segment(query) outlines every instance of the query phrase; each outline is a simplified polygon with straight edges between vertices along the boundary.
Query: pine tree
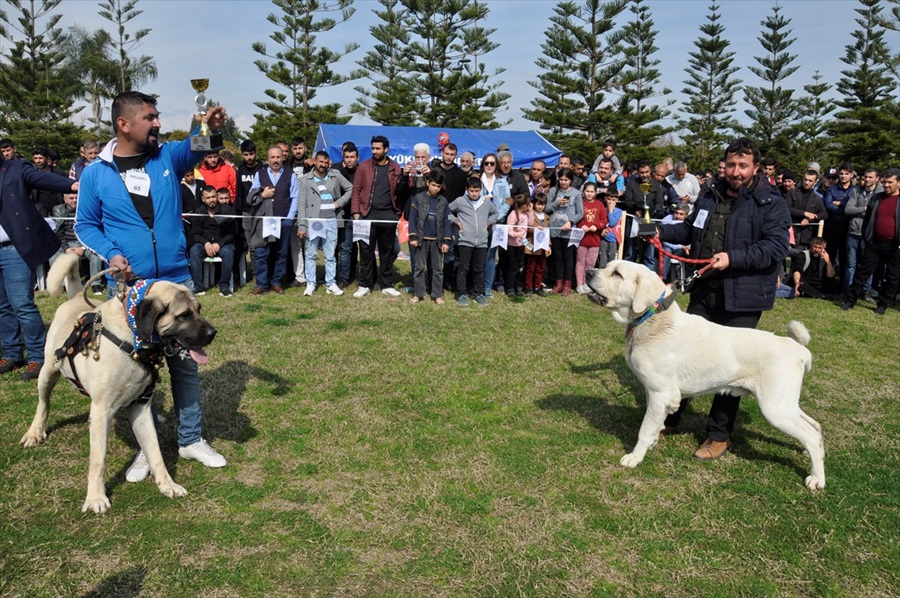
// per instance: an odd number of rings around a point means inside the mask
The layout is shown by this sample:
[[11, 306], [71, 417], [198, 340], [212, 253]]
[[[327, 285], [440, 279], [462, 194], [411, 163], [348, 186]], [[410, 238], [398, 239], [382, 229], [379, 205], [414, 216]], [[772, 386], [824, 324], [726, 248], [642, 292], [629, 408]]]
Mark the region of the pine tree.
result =
[[826, 97], [832, 86], [822, 81], [823, 77], [819, 71], [815, 71], [812, 84], [805, 85], [803, 88], [807, 95], [798, 101], [798, 115], [800, 120], [797, 126], [798, 136], [797, 150], [793, 156], [795, 169], [803, 169], [809, 162], [828, 163], [830, 156], [828, 150], [831, 143], [826, 134], [829, 122], [828, 115], [834, 111], [836, 106]]
[[117, 93], [136, 89], [156, 79], [158, 75], [156, 64], [152, 57], [147, 55], [133, 56], [133, 54], [141, 45], [142, 40], [150, 33], [151, 29], [140, 29], [133, 33], [126, 32], [126, 25], [144, 11], [134, 9], [139, 0], [127, 0], [123, 6], [122, 0], [104, 0], [98, 4], [101, 9], [98, 14], [115, 25], [116, 33], [113, 39], [113, 46], [117, 54], [119, 71]]
[[796, 133], [795, 124], [798, 104], [793, 97], [793, 89], [781, 87], [781, 83], [800, 67], [791, 65], [797, 56], [787, 51], [797, 38], [791, 38], [790, 21], [781, 15], [781, 7], [776, 5], [769, 16], [760, 23], [765, 28], [758, 40], [766, 53], [763, 57], [753, 57], [759, 66], [750, 66], [749, 70], [767, 84], [759, 87], [744, 86], [745, 101], [752, 107], [744, 112], [753, 123], [743, 131], [758, 143], [762, 154], [767, 157], [773, 157], [782, 161], [794, 153]]
[[900, 127], [900, 108], [890, 95], [894, 85], [888, 74], [894, 59], [884, 38], [885, 28], [884, 5], [881, 0], [859, 0], [861, 7], [854, 10], [859, 15], [855, 20], [858, 26], [851, 33], [855, 42], [846, 46], [846, 55], [840, 59], [851, 68], [843, 71], [837, 87], [843, 98], [837, 103], [844, 109], [837, 113], [829, 129], [841, 158], [860, 164], [886, 165], [895, 163], [900, 157], [900, 141], [895, 133]]
[[11, 43], [2, 55], [6, 59], [0, 63], [0, 130], [27, 151], [37, 145], [44, 145], [56, 149], [66, 161], [74, 158], [84, 133], [68, 120], [80, 110], [73, 107], [78, 85], [66, 71], [67, 59], [64, 49], [65, 39], [63, 32], [57, 27], [61, 14], [53, 14], [61, 0], [8, 0], [7, 5], [17, 11], [11, 16], [0, 10], [0, 35]]
[[736, 90], [742, 81], [734, 76], [740, 68], [732, 66], [735, 53], [727, 51], [731, 42], [722, 37], [726, 28], [719, 22], [720, 17], [718, 4], [713, 3], [709, 8], [708, 20], [699, 27], [703, 36], [694, 42], [697, 51], [689, 53], [690, 68], [684, 69], [691, 78], [684, 81], [685, 87], [682, 91], [688, 98], [683, 104], [683, 113], [689, 115], [679, 121], [679, 126], [686, 131], [683, 137], [686, 147], [689, 162], [697, 167], [711, 167], [718, 159], [723, 148], [731, 138], [737, 123], [731, 115], [734, 111]]
[[503, 81], [490, 81], [502, 73], [504, 69], [496, 69], [489, 74], [482, 57], [496, 48], [497, 44], [490, 41], [490, 35], [496, 30], [480, 27], [477, 22], [486, 20], [489, 10], [486, 4], [480, 4], [475, 0], [400, 0], [408, 12], [408, 25], [412, 38], [408, 48], [414, 74], [415, 89], [424, 107], [418, 118], [422, 125], [433, 127], [496, 128], [506, 123], [497, 120], [497, 113], [504, 110], [509, 95], [498, 90]]
[[424, 110], [424, 104], [417, 100], [415, 75], [408, 49], [411, 38], [409, 31], [409, 16], [405, 8], [399, 6], [401, 0], [379, 0], [385, 10], [373, 11], [383, 23], [369, 28], [375, 44], [358, 63], [372, 83], [369, 87], [358, 86], [353, 89], [361, 95], [351, 107], [352, 112], [362, 114], [383, 125], [404, 126], [414, 126], [418, 117]]
[[[649, 7], [641, 0], [631, 0], [631, 20], [625, 25], [622, 43], [625, 65], [620, 80], [620, 84], [623, 94], [620, 99], [620, 111], [623, 115], [624, 124], [617, 136], [621, 153], [629, 153], [631, 148], [641, 154], [645, 153], [645, 148], [658, 140], [672, 130], [658, 122], [668, 117], [669, 112], [665, 107], [649, 103], [652, 99], [662, 97], [672, 93], [668, 88], [657, 89], [661, 75], [658, 66], [661, 61], [652, 57], [659, 50], [653, 43], [659, 32], [655, 30]], [[669, 106], [674, 101], [669, 101], [664, 106]]]
[[[287, 91], [283, 92], [270, 88], [263, 91], [269, 100], [254, 103], [264, 112], [257, 115], [253, 130], [254, 138], [265, 141], [290, 138], [298, 135], [308, 139], [314, 138], [319, 123], [346, 123], [350, 118], [338, 116], [341, 106], [337, 103], [314, 105], [312, 101], [320, 88], [338, 85], [363, 74], [356, 71], [347, 76], [336, 73], [331, 67], [346, 55], [359, 48], [357, 43], [347, 43], [341, 52], [316, 45], [317, 34], [328, 32], [351, 17], [355, 10], [351, 7], [353, 0], [339, 0], [331, 6], [317, 0], [271, 0], [280, 12], [269, 14], [268, 21], [277, 29], [269, 36], [278, 49], [271, 53], [264, 42], [252, 43], [253, 51], [271, 60], [257, 60], [253, 63], [274, 83]], [[321, 15], [339, 11], [338, 19]]]
[[543, 55], [536, 63], [541, 72], [537, 80], [528, 83], [539, 90], [540, 96], [530, 102], [534, 108], [523, 110], [525, 117], [540, 124], [565, 149], [571, 149], [582, 155], [596, 155], [596, 143], [622, 130], [622, 116], [618, 110], [610, 109], [612, 102], [606, 96], [618, 90], [620, 74], [624, 66], [621, 43], [625, 32], [616, 28], [616, 20], [627, 6], [627, 0], [586, 0], [580, 5], [568, 0], [558, 3], [542, 45]]

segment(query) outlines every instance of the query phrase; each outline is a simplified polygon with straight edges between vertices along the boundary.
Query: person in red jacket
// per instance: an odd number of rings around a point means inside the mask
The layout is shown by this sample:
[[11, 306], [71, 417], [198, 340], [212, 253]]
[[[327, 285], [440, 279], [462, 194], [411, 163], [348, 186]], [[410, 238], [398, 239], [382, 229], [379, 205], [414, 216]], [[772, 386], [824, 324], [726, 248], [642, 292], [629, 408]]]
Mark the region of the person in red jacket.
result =
[[205, 156], [199, 168], [202, 177], [206, 184], [218, 189], [223, 187], [227, 188], [232, 198], [236, 197], [236, 173], [234, 168], [225, 163], [216, 152], [209, 152]]
[[598, 200], [596, 183], [587, 182], [582, 189], [583, 197], [583, 217], [577, 226], [586, 232], [577, 249], [575, 269], [576, 279], [576, 293], [584, 294], [590, 291], [586, 284], [585, 277], [586, 271], [595, 268], [598, 259], [601, 240], [601, 233], [606, 227], [608, 223], [608, 213], [603, 201]]

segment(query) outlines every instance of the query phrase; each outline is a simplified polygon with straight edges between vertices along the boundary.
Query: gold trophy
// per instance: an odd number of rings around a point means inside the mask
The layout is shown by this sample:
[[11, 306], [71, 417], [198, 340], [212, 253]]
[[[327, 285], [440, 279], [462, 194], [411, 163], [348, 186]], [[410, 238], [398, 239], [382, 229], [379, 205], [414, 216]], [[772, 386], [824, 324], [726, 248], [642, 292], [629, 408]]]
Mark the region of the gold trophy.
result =
[[192, 79], [191, 84], [196, 93], [195, 102], [198, 108], [201, 117], [200, 134], [190, 138], [192, 152], [213, 152], [218, 151], [224, 148], [221, 134], [213, 134], [210, 130], [207, 123], [204, 119], [206, 115], [207, 99], [203, 92], [207, 90], [209, 83], [209, 78], [202, 79]]
[[650, 212], [650, 208], [648, 204], [648, 196], [652, 188], [652, 184], [648, 182], [643, 182], [639, 185], [644, 196], [643, 216], [643, 220], [638, 227], [638, 232], [639, 236], [652, 236], [656, 234], [656, 227], [652, 222]]

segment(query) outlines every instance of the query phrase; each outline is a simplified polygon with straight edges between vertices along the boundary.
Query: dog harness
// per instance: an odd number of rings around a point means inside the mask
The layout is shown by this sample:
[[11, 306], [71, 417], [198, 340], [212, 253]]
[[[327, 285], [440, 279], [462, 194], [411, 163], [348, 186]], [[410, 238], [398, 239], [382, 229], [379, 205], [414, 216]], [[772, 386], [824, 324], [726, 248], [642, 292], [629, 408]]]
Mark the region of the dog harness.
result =
[[106, 338], [135, 361], [140, 362], [151, 375], [151, 381], [135, 400], [136, 403], [149, 400], [152, 396], [159, 378], [159, 374], [163, 361], [163, 354], [158, 338], [141, 339], [136, 329], [134, 315], [137, 306], [143, 298], [153, 281], [141, 281], [135, 287], [141, 286], [137, 293], [132, 290], [125, 305], [127, 319], [134, 336], [134, 344], [118, 338], [103, 326], [101, 315], [95, 311], [84, 314], [75, 324], [73, 331], [60, 348], [55, 351], [55, 356], [58, 361], [68, 357], [71, 375], [66, 378], [85, 396], [89, 396], [80, 380], [75, 363], [75, 357], [79, 353], [86, 358], [92, 351], [95, 362], [100, 359], [99, 349], [101, 336]]
[[671, 306], [675, 299], [675, 292], [671, 293], [667, 299], [665, 289], [658, 300], [653, 303], [653, 305], [636, 320], [628, 324], [625, 334], [626, 340], [630, 342], [637, 327], [654, 315], [667, 309]]

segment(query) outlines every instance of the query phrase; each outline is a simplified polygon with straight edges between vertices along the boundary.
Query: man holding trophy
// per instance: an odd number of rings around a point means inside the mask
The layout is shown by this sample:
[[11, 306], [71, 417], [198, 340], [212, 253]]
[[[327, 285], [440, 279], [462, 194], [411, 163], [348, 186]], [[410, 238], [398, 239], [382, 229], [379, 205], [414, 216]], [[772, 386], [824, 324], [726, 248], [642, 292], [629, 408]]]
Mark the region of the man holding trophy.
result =
[[[226, 118], [225, 107], [218, 106], [199, 116], [204, 126], [200, 135], [196, 131], [188, 140], [158, 145], [160, 124], [156, 98], [139, 92], [128, 91], [118, 95], [113, 101], [111, 115], [116, 136], [82, 175], [75, 229], [82, 242], [112, 266], [119, 268], [129, 283], [141, 279], [156, 279], [169, 281], [192, 287], [181, 215], [182, 205], [180, 182], [185, 172], [194, 167], [206, 153], [221, 144], [221, 137], [207, 132], [221, 128]], [[179, 456], [196, 460], [209, 467], [224, 467], [228, 462], [201, 437], [202, 417], [198, 368], [195, 360], [167, 357], [178, 427]], [[141, 481], [149, 475], [149, 463], [140, 451], [125, 475], [129, 482]], [[202, 92], [207, 87], [193, 82], [199, 94], [196, 101], [203, 108], [207, 102]], [[115, 294], [115, 285], [109, 281], [110, 299]]]

